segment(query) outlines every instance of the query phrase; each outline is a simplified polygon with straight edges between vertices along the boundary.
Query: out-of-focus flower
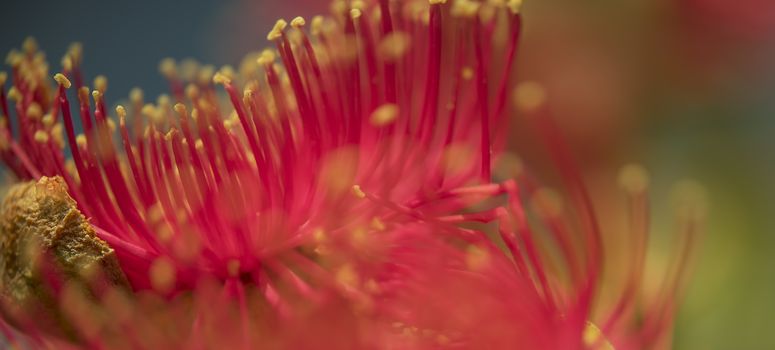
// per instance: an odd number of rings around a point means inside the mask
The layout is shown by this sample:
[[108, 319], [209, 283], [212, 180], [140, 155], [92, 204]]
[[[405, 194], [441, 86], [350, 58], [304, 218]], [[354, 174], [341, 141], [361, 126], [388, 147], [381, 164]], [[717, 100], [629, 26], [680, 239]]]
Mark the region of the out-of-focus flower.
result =
[[[133, 92], [128, 107], [117, 106], [118, 124], [109, 115], [106, 102], [107, 80], [98, 76], [91, 92], [84, 84], [80, 47], [74, 46], [64, 58], [62, 72], [54, 75], [59, 88], [51, 89], [47, 64], [31, 39], [10, 56], [12, 87], [6, 95], [3, 76], [0, 156], [23, 183], [13, 188], [2, 209], [2, 330], [10, 342], [46, 348], [434, 348], [438, 347], [567, 349], [648, 348], [669, 346], [670, 329], [700, 213], [691, 205], [681, 217], [679, 253], [656, 296], [641, 299], [648, 227], [647, 176], [637, 165], [625, 168], [622, 179], [632, 211], [630, 277], [612, 299], [600, 300], [603, 243], [596, 214], [571, 157], [548, 114], [546, 91], [536, 83], [524, 83], [512, 92], [511, 73], [521, 28], [520, 1], [334, 2], [332, 16], [278, 21], [267, 37], [276, 47], [250, 56], [238, 69], [203, 67], [165, 59], [159, 68], [169, 81], [172, 94], [146, 105], [140, 90]], [[560, 176], [567, 203], [524, 169], [518, 160], [501, 152], [506, 142], [506, 114], [515, 106], [543, 140]], [[75, 84], [82, 133], [78, 135], [68, 95]]]

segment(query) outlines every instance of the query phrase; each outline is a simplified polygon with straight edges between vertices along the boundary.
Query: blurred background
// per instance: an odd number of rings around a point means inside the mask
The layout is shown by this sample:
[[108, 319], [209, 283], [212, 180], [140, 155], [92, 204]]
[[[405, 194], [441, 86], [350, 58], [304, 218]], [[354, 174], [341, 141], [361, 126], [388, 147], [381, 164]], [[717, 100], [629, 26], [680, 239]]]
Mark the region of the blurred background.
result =
[[[675, 340], [675, 349], [775, 349], [775, 215], [775, 33], [775, 0], [525, 0], [526, 29], [519, 61], [519, 79], [539, 80], [548, 87], [555, 113], [575, 149], [604, 219], [606, 234], [615, 236], [624, 226], [621, 194], [616, 185], [616, 172], [622, 164], [634, 161], [644, 163], [653, 173], [654, 228], [659, 237], [671, 237], [671, 212], [668, 195], [671, 182], [690, 176], [708, 187], [711, 203], [706, 232], [701, 241], [695, 271], [678, 319]], [[165, 92], [166, 85], [156, 68], [163, 57], [192, 58], [218, 66], [226, 64], [238, 65], [243, 55], [266, 46], [265, 35], [277, 18], [320, 13], [327, 8], [327, 0], [250, 1], [112, 1], [88, 0], [75, 2], [53, 1], [5, 1], [0, 12], [0, 51], [18, 47], [26, 36], [34, 36], [49, 56], [53, 71], [71, 41], [84, 43], [86, 72], [92, 77], [100, 73], [109, 77], [108, 100], [120, 100], [135, 86], [141, 86], [149, 97]], [[515, 147], [523, 149], [518, 121], [514, 129]]]

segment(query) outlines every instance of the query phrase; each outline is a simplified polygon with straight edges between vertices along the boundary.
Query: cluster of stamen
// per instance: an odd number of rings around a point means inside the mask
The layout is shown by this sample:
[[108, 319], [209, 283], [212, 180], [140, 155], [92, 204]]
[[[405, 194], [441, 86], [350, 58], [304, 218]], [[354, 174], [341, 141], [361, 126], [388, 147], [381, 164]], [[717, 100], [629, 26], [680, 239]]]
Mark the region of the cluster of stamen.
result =
[[[366, 333], [375, 345], [406, 344], [437, 346], [503, 344], [491, 337], [512, 322], [522, 328], [501, 340], [512, 343], [531, 335], [527, 346], [576, 346], [585, 339], [589, 349], [608, 345], [608, 340], [644, 344], [663, 335], [675, 306], [667, 296], [651, 304], [642, 333], [613, 340], [608, 334], [631, 324], [643, 273], [647, 232], [646, 174], [639, 167], [626, 168], [622, 179], [632, 208], [634, 246], [633, 274], [612, 310], [591, 323], [602, 264], [601, 234], [590, 198], [546, 109], [546, 94], [538, 84], [525, 83], [512, 92], [512, 69], [521, 30], [520, 1], [334, 1], [333, 16], [278, 21], [266, 37], [275, 47], [249, 55], [238, 69], [164, 60], [158, 67], [169, 82], [171, 94], [147, 104], [141, 90], [132, 91], [127, 106], [116, 106], [114, 119], [106, 101], [108, 83], [104, 77], [95, 78], [93, 91], [84, 85], [81, 48], [74, 45], [63, 60], [61, 73], [54, 75], [57, 89], [51, 89], [47, 65], [32, 41], [10, 56], [12, 88], [5, 94], [6, 74], [0, 75], [0, 157], [20, 179], [61, 176], [80, 211], [90, 219], [96, 234], [113, 248], [136, 295], [132, 298], [111, 290], [98, 296], [99, 302], [66, 297], [102, 310], [75, 322], [80, 326], [105, 321], [103, 333], [92, 328], [79, 336], [94, 346], [116, 345], [99, 334], [126, 330], [138, 343], [160, 348], [191, 335], [185, 344], [251, 347], [261, 335], [275, 335], [277, 346], [304, 347], [323, 338], [345, 347], [345, 341], [363, 341], [362, 336], [338, 338], [314, 316], [340, 321], [352, 333], [367, 324], [381, 326]], [[513, 107], [525, 115], [541, 136], [559, 170], [572, 210], [564, 210], [558, 198], [501, 154], [506, 142], [507, 113]], [[464, 308], [469, 315], [492, 316], [493, 328], [475, 335], [488, 326], [462, 317], [444, 321], [413, 309], [441, 286], [457, 286], [428, 305], [439, 316], [468, 297], [484, 301], [506, 297], [502, 311], [486, 303]], [[151, 326], [179, 317], [190, 322], [173, 327], [171, 339], [143, 324], [128, 304], [147, 312], [160, 303], [166, 297], [170, 314], [149, 316]], [[666, 281], [667, 294], [680, 290], [680, 277]], [[288, 329], [310, 326], [302, 340], [291, 336]], [[212, 300], [235, 306], [218, 311]], [[539, 324], [548, 327], [543, 333], [527, 333]], [[467, 294], [484, 279], [480, 295]], [[75, 118], [70, 101], [73, 89], [77, 97]], [[500, 290], [489, 283], [508, 278]], [[113, 312], [123, 316], [111, 322], [105, 315]], [[508, 171], [492, 173], [499, 161]], [[212, 329], [234, 328], [220, 335]], [[10, 100], [17, 118], [11, 122]]]

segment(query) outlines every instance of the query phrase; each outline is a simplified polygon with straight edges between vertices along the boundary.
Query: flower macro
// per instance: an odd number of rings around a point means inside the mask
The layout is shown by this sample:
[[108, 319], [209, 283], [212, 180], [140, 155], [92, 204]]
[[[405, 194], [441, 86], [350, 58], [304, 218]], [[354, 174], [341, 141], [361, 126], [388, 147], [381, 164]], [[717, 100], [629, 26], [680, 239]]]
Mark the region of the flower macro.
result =
[[[624, 168], [621, 178], [632, 214], [630, 277], [613, 300], [600, 300], [604, 244], [592, 202], [567, 148], [549, 116], [548, 95], [537, 83], [513, 84], [512, 73], [522, 28], [521, 1], [334, 1], [331, 16], [278, 21], [267, 36], [273, 47], [248, 57], [240, 68], [187, 67], [168, 59], [159, 68], [170, 84], [170, 94], [147, 104], [140, 90], [133, 91], [126, 106], [108, 107], [108, 79], [97, 76], [92, 87], [85, 86], [81, 47], [73, 45], [52, 81], [45, 58], [31, 39], [8, 57], [12, 74], [0, 77], [2, 108], [0, 157], [22, 182], [11, 188], [0, 211], [1, 329], [10, 343], [33, 348], [140, 349], [305, 349], [422, 348], [631, 349], [669, 347], [670, 331], [699, 218], [696, 208], [689, 205], [680, 220], [682, 244], [657, 296], [644, 302], [640, 298], [648, 234], [647, 173], [637, 165]], [[505, 153], [509, 115], [515, 109], [542, 139], [562, 181], [562, 191], [553, 191]], [[497, 172], [495, 164], [511, 165]]]

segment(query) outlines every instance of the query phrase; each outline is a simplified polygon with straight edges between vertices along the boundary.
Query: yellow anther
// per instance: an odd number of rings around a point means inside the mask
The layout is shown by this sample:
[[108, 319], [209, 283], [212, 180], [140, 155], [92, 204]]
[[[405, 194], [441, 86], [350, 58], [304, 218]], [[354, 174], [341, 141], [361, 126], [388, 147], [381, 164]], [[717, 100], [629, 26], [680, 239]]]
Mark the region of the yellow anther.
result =
[[95, 89], [99, 91], [103, 95], [107, 89], [108, 85], [108, 81], [106, 77], [102, 75], [98, 75], [94, 80], [94, 85]]
[[193, 81], [196, 77], [201, 66], [199, 62], [193, 59], [188, 58], [182, 60], [179, 64], [178, 68], [178, 72], [183, 80], [188, 81]]
[[161, 112], [157, 110], [156, 113], [149, 115], [150, 119], [151, 122], [158, 126], [164, 125], [164, 124], [166, 120], [164, 113]]
[[376, 230], [379, 231], [383, 231], [386, 229], [386, 225], [385, 224], [380, 218], [376, 217], [374, 217], [371, 222], [371, 227]]
[[477, 14], [481, 5], [479, 2], [475, 2], [470, 0], [459, 0], [454, 2], [451, 11], [452, 16], [471, 18]]
[[64, 127], [62, 123], [57, 123], [52, 127], [51, 132], [51, 136], [53, 137], [54, 141], [56, 144], [60, 149], [64, 149], [65, 145], [64, 132], [63, 134], [64, 128]]
[[492, 22], [495, 17], [497, 13], [497, 8], [491, 4], [487, 3], [483, 3], [480, 8], [479, 13], [479, 18], [481, 23], [488, 23]]
[[151, 223], [154, 224], [158, 223], [164, 218], [164, 214], [163, 209], [158, 203], [153, 204], [148, 210], [147, 220]]
[[241, 61], [238, 69], [241, 75], [245, 77], [250, 77], [254, 76], [257, 72], [259, 67], [256, 63], [256, 59], [258, 58], [259, 52], [251, 52], [246, 54]]
[[8, 93], [8, 97], [9, 99], [14, 101], [17, 103], [21, 103], [23, 99], [23, 97], [20, 91], [14, 86], [13, 86], [9, 89]]
[[5, 84], [7, 80], [8, 75], [7, 72], [0, 72], [0, 86]]
[[515, 105], [521, 110], [530, 112], [536, 110], [544, 104], [546, 100], [546, 92], [543, 86], [535, 82], [525, 82], [518, 85], [514, 91], [514, 95], [513, 96]]
[[631, 194], [641, 194], [645, 192], [649, 184], [649, 176], [645, 168], [637, 164], [629, 164], [622, 168], [619, 174], [619, 184], [623, 189]]
[[114, 120], [112, 119], [108, 119], [107, 118], [106, 123], [110, 132], [115, 132], [116, 130], [116, 125]]
[[46, 143], [50, 140], [48, 133], [43, 130], [37, 130], [34, 135], [34, 138], [36, 142], [42, 143]]
[[23, 59], [22, 54], [15, 50], [11, 50], [8, 54], [5, 61], [7, 64], [13, 67], [16, 67], [20, 65]]
[[67, 55], [71, 57], [72, 60], [76, 62], [80, 62], [81, 58], [82, 58], [83, 48], [82, 44], [78, 42], [75, 42], [70, 44], [69, 49], [68, 47]]
[[471, 67], [465, 66], [467, 67], [463, 67], [461, 71], [461, 77], [465, 80], [471, 80], [474, 76], [474, 71]]
[[126, 110], [122, 105], [118, 105], [115, 110], [116, 110], [116, 112], [120, 119], [121, 118], [125, 118], [127, 114]]
[[213, 77], [216, 72], [216, 70], [214, 66], [210, 65], [206, 65], [201, 68], [198, 73], [197, 79], [201, 85], [205, 85], [211, 82]]
[[382, 59], [389, 62], [393, 62], [398, 60], [404, 56], [408, 51], [411, 45], [411, 37], [407, 33], [399, 31], [394, 31], [384, 37], [378, 44], [378, 51]]
[[306, 25], [306, 21], [303, 17], [299, 16], [297, 17], [295, 17], [290, 23], [292, 27], [296, 28], [300, 28]]
[[134, 104], [142, 104], [144, 97], [144, 95], [142, 89], [136, 87], [131, 90], [129, 95], [130, 101]]
[[71, 88], [71, 83], [68, 78], [64, 75], [60, 73], [56, 73], [54, 77], [55, 81], [60, 85], [67, 89]]
[[361, 17], [362, 15], [362, 11], [359, 9], [355, 8], [350, 10], [350, 15], [352, 19], [357, 19]]
[[357, 226], [351, 230], [350, 235], [350, 241], [353, 246], [358, 247], [363, 247], [369, 242], [369, 238], [368, 233], [369, 233], [365, 227]]
[[175, 134], [177, 133], [176, 129], [171, 129], [163, 136], [165, 140], [166, 141], [170, 141], [173, 139]]
[[166, 258], [157, 258], [151, 265], [149, 272], [152, 287], [158, 292], [165, 293], [171, 292], [176, 282], [175, 269], [172, 263]]
[[231, 80], [234, 80], [237, 75], [237, 74], [234, 68], [230, 65], [225, 65], [221, 67], [219, 72]]
[[142, 107], [141, 112], [142, 114], [146, 116], [150, 116], [150, 115], [155, 113], [156, 112], [156, 108], [151, 104], [146, 104]]
[[366, 198], [366, 196], [365, 191], [364, 193], [359, 185], [355, 185], [352, 187], [352, 191], [353, 195], [360, 199], [362, 199]]
[[72, 58], [68, 55], [67, 55], [62, 58], [61, 63], [62, 66], [65, 71], [71, 71], [73, 68], [73, 62]]
[[217, 73], [216, 72], [212, 79], [213, 83], [217, 84], [226, 85], [231, 83], [231, 79], [229, 78], [225, 75], [220, 72]]
[[223, 121], [223, 125], [226, 130], [229, 131], [230, 131], [236, 127], [239, 126], [239, 120], [237, 120], [233, 118], [228, 118]]
[[268, 40], [273, 41], [280, 38], [282, 35], [283, 30], [287, 27], [288, 23], [284, 20], [283, 19], [279, 19], [275, 24], [271, 31], [268, 33], [267, 38]]
[[81, 148], [87, 148], [87, 140], [84, 134], [78, 134], [76, 137], [76, 144]]
[[326, 235], [325, 231], [321, 228], [315, 228], [317, 229], [313, 230], [312, 235], [313, 238], [316, 242], [321, 243], [325, 241], [326, 239]]
[[239, 261], [235, 259], [230, 259], [227, 264], [227, 271], [230, 277], [235, 277], [239, 276], [241, 265]]
[[257, 60], [258, 65], [267, 65], [273, 63], [276, 57], [274, 51], [270, 49], [265, 49], [267, 50], [262, 51]]
[[331, 2], [330, 7], [331, 12], [338, 15], [344, 13], [345, 10], [346, 12], [347, 6], [346, 1], [342, 0], [333, 0], [335, 1]]
[[35, 53], [38, 49], [38, 45], [36, 40], [32, 37], [27, 37], [24, 41], [22, 45], [22, 49], [26, 54], [31, 55]]
[[157, 104], [160, 109], [167, 109], [170, 107], [171, 103], [171, 99], [169, 95], [165, 94], [162, 94], [157, 97]]
[[371, 124], [375, 126], [379, 127], [391, 124], [392, 122], [396, 120], [399, 114], [399, 107], [395, 104], [384, 104], [376, 109], [371, 115], [370, 120]]
[[88, 105], [90, 104], [89, 98], [90, 92], [89, 93], [89, 88], [85, 86], [82, 87], [77, 90], [79, 100], [85, 104]]
[[314, 35], [319, 35], [323, 27], [324, 19], [322, 16], [316, 16], [312, 18], [311, 23], [311, 33]]
[[243, 99], [249, 100], [250, 99], [254, 98], [255, 94], [254, 90], [250, 88], [246, 88], [243, 93]]
[[614, 348], [606, 338], [602, 332], [597, 326], [590, 322], [587, 322], [582, 336], [583, 338], [583, 342], [593, 350], [614, 350]]
[[431, 5], [446, 4], [447, 0], [429, 0], [429, 4]]
[[43, 116], [41, 120], [44, 126], [49, 127], [53, 126], [54, 124], [54, 116], [50, 114], [47, 114]]
[[211, 112], [215, 112], [217, 108], [217, 107], [205, 99], [201, 99], [197, 101], [197, 103], [201, 109], [204, 113]]
[[359, 277], [354, 267], [350, 264], [347, 264], [338, 269], [336, 273], [336, 281], [343, 286], [352, 288], [359, 284]]
[[79, 180], [79, 178], [77, 170], [75, 163], [73, 159], [69, 159], [65, 161], [65, 168], [71, 175], [74, 179]]
[[164, 58], [159, 64], [159, 70], [161, 74], [168, 78], [176, 76], [177, 72], [177, 65], [174, 59], [170, 58]]
[[195, 147], [197, 150], [201, 150], [204, 149], [204, 144], [202, 140], [201, 139], [197, 139], [195, 142]]
[[42, 116], [43, 112], [39, 104], [32, 102], [26, 111], [26, 116], [30, 119], [35, 120], [39, 120]]
[[510, 11], [514, 14], [518, 14], [520, 11], [523, 4], [523, 0], [506, 0], [506, 4]]
[[473, 271], [483, 270], [488, 265], [490, 261], [490, 257], [489, 253], [485, 250], [474, 245], [470, 245], [466, 252], [466, 264], [469, 269]]
[[92, 96], [95, 102], [96, 103], [101, 101], [102, 96], [101, 92], [97, 90], [93, 90], [92, 92]]
[[33, 63], [36, 65], [41, 65], [44, 67], [39, 67], [47, 69], [48, 65], [45, 54], [42, 52], [38, 52], [34, 54], [33, 59]]
[[186, 86], [185, 91], [186, 97], [190, 99], [191, 100], [195, 100], [198, 98], [199, 94], [199, 89], [196, 85], [192, 84], [190, 84]]
[[185, 115], [187, 114], [187, 110], [185, 106], [181, 103], [176, 103], [173, 108], [175, 111], [177, 113], [181, 115]]

